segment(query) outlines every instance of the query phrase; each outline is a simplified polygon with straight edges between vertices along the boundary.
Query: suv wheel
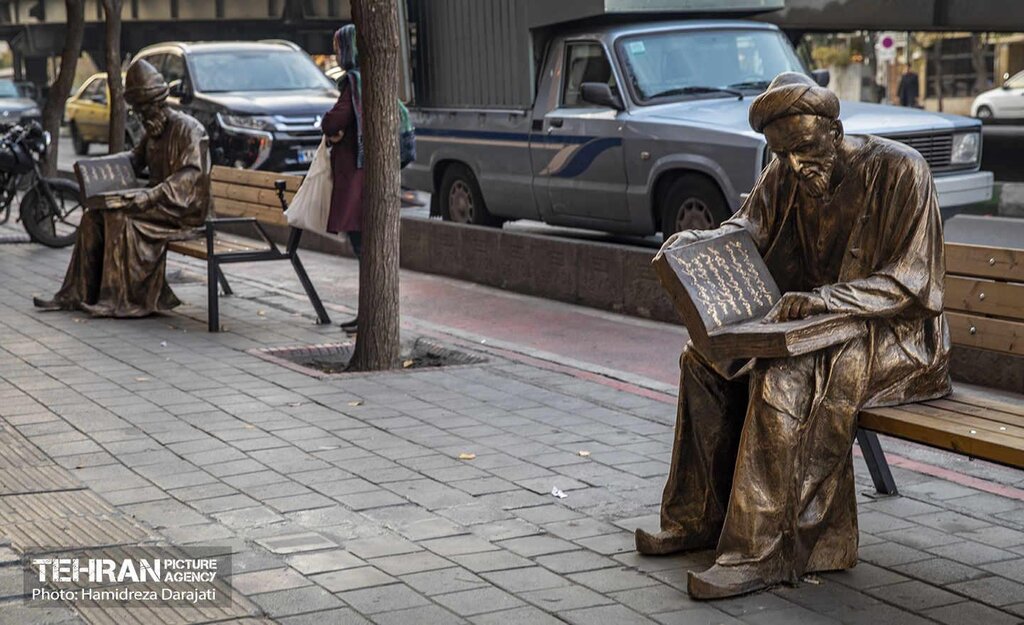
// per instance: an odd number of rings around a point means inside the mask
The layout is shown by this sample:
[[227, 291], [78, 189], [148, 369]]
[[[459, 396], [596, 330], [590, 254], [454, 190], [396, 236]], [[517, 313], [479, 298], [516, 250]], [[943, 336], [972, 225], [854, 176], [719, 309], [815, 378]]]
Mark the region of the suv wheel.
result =
[[446, 168], [440, 186], [441, 213], [444, 220], [460, 223], [489, 226], [500, 226], [503, 221], [488, 212], [481, 192], [475, 177], [469, 168], [461, 164], [452, 164]]
[[700, 174], [689, 173], [680, 176], [668, 186], [659, 201], [663, 236], [667, 238], [676, 232], [684, 230], [705, 230], [714, 228], [731, 215], [726, 203], [717, 185], [710, 179]]

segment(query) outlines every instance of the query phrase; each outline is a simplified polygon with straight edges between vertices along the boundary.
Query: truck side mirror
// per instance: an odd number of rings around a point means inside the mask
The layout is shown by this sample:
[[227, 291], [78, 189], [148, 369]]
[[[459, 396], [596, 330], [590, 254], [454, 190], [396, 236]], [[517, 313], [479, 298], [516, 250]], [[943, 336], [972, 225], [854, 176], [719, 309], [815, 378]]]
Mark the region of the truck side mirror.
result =
[[181, 103], [187, 103], [191, 98], [191, 91], [182, 79], [177, 79], [170, 82], [168, 86], [169, 95], [172, 97], [178, 98]]
[[610, 86], [606, 83], [589, 82], [581, 84], [580, 91], [580, 99], [585, 102], [596, 105], [610, 108], [621, 111], [625, 108], [620, 97], [612, 92]]
[[821, 69], [817, 70], [812, 70], [812, 78], [819, 86], [827, 88], [830, 81], [830, 71], [826, 69]]

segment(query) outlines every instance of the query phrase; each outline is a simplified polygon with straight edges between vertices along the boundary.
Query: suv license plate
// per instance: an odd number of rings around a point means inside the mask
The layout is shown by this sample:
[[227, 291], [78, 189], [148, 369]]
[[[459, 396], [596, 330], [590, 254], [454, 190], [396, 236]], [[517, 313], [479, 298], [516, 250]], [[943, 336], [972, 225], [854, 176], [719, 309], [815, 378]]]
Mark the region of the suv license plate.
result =
[[303, 164], [308, 163], [312, 161], [316, 152], [316, 148], [304, 148], [298, 150], [298, 162]]

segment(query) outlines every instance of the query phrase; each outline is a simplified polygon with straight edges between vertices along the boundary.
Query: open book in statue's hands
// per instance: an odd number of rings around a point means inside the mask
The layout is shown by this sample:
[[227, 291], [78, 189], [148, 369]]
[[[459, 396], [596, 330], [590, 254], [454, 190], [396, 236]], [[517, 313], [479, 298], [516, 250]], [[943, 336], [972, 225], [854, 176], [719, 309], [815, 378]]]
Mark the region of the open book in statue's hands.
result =
[[817, 303], [812, 294], [782, 294], [747, 231], [737, 230], [711, 238], [664, 249], [654, 260], [654, 265], [663, 286], [669, 293], [682, 316], [694, 345], [707, 356], [716, 360], [762, 357], [767, 358], [794, 356], [825, 348], [866, 334], [866, 327], [863, 321], [849, 315], [823, 314], [824, 302]]

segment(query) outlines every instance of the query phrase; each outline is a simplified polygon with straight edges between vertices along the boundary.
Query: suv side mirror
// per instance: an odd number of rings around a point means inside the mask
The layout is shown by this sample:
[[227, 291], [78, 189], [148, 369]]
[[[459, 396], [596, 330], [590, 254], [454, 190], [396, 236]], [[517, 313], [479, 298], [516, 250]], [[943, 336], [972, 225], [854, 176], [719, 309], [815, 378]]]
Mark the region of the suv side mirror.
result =
[[580, 99], [585, 102], [599, 106], [611, 108], [620, 111], [624, 110], [624, 106], [620, 97], [612, 92], [610, 86], [606, 83], [589, 82], [581, 84], [580, 91]]
[[830, 71], [826, 69], [820, 69], [818, 70], [813, 70], [811, 73], [813, 79], [819, 86], [827, 88], [830, 81]]
[[170, 82], [168, 86], [169, 96], [178, 98], [181, 103], [187, 103], [191, 98], [192, 94], [186, 83], [181, 79], [177, 79]]

